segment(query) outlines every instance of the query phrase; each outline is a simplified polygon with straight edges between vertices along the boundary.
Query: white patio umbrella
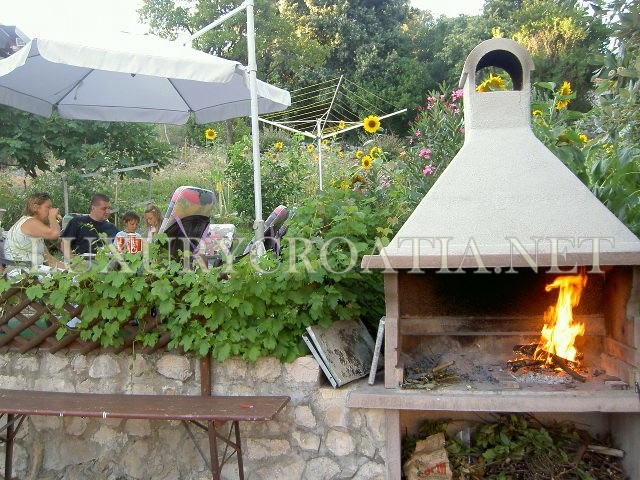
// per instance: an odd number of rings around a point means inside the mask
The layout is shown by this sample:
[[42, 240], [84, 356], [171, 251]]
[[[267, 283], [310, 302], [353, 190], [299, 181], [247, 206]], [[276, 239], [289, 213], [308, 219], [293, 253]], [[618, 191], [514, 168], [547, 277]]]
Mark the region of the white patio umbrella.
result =
[[[108, 36], [81, 39], [76, 41], [48, 38], [34, 38], [16, 53], [0, 61], [0, 103], [43, 116], [50, 116], [55, 108], [62, 118], [112, 121], [184, 124], [192, 111], [198, 124], [250, 115], [250, 90], [248, 73], [239, 62], [224, 59], [150, 35], [115, 33]], [[287, 91], [257, 80], [258, 109], [261, 114], [283, 110], [290, 105], [290, 95]]]
[[[238, 62], [224, 59], [150, 35], [138, 35], [123, 33], [115, 33], [104, 36], [74, 40], [47, 38], [34, 38], [16, 53], [0, 61], [0, 103], [43, 116], [50, 116], [55, 109], [62, 118], [90, 120], [184, 124], [192, 112], [198, 124], [252, 115], [252, 126], [257, 123], [257, 115], [284, 110], [291, 102], [289, 92], [256, 79]], [[254, 148], [254, 180], [256, 200], [256, 221], [262, 221], [259, 169], [259, 152]], [[252, 87], [256, 92], [258, 113], [251, 112]]]

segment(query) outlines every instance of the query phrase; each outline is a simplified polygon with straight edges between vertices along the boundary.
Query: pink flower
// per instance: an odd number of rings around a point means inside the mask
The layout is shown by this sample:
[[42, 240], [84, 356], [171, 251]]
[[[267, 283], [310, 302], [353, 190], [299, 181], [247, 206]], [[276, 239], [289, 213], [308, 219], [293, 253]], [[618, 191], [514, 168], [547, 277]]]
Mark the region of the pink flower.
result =
[[426, 176], [427, 175], [432, 175], [435, 171], [435, 167], [431, 164], [427, 164], [422, 171], [422, 174]]
[[414, 136], [417, 137], [421, 136], [421, 132], [420, 130], [416, 130], [414, 133]]
[[456, 101], [463, 96], [463, 89], [455, 89], [457, 90], [453, 90], [451, 94], [451, 101], [454, 102]]
[[424, 159], [429, 159], [432, 153], [432, 150], [427, 148], [423, 148], [419, 151], [418, 156]]

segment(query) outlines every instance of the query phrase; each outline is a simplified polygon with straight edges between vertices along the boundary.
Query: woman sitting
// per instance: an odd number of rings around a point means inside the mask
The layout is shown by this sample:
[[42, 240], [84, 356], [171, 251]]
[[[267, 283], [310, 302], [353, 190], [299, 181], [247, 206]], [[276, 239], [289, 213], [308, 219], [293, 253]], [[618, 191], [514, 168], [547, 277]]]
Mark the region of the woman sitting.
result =
[[152, 204], [148, 204], [148, 205], [144, 212], [144, 219], [146, 224], [147, 236], [148, 241], [158, 232], [161, 225], [162, 219], [162, 215], [158, 207]]
[[[28, 262], [32, 266], [44, 271], [48, 270], [44, 265], [51, 267], [64, 268], [64, 263], [56, 259], [47, 249], [44, 240], [54, 240], [60, 236], [59, 213], [58, 208], [53, 208], [50, 196], [45, 193], [34, 193], [28, 197], [23, 216], [9, 229], [5, 244], [5, 257], [15, 262]], [[19, 273], [19, 269], [12, 268], [7, 275]]]

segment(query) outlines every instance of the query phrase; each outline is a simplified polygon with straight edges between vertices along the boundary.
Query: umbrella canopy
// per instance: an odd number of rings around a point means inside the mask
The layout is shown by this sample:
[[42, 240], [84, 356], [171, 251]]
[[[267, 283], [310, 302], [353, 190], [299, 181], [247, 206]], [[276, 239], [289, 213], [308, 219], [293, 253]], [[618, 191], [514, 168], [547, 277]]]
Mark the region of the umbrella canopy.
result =
[[[16, 53], [0, 61], [0, 103], [43, 116], [50, 116], [55, 108], [61, 117], [72, 119], [179, 124], [184, 124], [192, 112], [198, 124], [251, 115], [250, 77], [240, 63], [224, 59], [153, 36], [115, 33], [106, 37], [84, 38], [78, 41], [47, 38], [34, 38]], [[287, 91], [258, 80], [256, 86], [258, 101], [258, 112], [262, 114], [283, 110], [290, 105], [290, 95]]]

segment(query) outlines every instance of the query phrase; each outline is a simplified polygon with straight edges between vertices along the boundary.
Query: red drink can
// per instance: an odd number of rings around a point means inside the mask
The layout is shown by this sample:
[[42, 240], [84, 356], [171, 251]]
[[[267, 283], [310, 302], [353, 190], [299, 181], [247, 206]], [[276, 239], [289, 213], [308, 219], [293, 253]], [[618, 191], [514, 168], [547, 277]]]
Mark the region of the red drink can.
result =
[[118, 252], [122, 252], [124, 250], [126, 242], [126, 238], [123, 236], [116, 236], [115, 239], [115, 245], [118, 251]]
[[139, 253], [142, 249], [142, 239], [137, 236], [137, 234], [129, 234], [128, 237], [128, 242], [129, 252], [132, 253]]

